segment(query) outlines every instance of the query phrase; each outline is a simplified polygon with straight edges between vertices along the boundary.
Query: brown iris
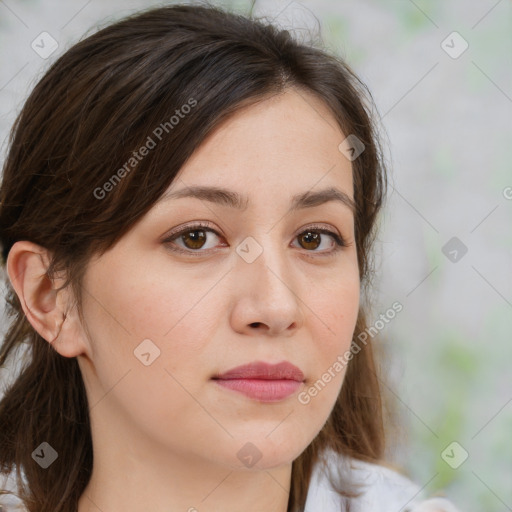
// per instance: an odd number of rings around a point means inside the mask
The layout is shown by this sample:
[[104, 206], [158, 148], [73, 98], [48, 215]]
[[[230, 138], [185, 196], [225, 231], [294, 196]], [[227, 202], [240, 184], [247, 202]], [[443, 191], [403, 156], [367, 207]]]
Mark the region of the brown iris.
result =
[[[191, 230], [182, 234], [181, 237], [185, 245], [189, 249], [201, 249], [206, 240], [206, 231], [198, 229], [199, 230]], [[299, 236], [299, 240], [301, 240], [301, 245], [306, 249], [317, 249], [321, 242], [321, 235], [322, 234], [310, 231], [305, 231]]]
[[[315, 233], [310, 231], [306, 231], [298, 238], [303, 241], [306, 245], [306, 246], [302, 245], [307, 249], [316, 249], [320, 244], [321, 240], [321, 236], [319, 233]], [[310, 244], [314, 244], [313, 248]]]
[[[204, 244], [206, 240], [205, 230], [192, 230], [188, 231], [181, 236], [187, 248], [192, 249], [200, 249]], [[192, 241], [190, 245], [186, 243], [187, 238]], [[188, 236], [191, 235], [193, 236]]]

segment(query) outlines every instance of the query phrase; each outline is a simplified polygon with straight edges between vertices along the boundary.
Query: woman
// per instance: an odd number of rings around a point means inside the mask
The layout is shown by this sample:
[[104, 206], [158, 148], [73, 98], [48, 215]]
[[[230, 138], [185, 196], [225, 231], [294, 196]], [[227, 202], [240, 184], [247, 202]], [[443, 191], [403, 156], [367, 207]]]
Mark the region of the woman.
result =
[[0, 238], [7, 275], [12, 322], [0, 352], [0, 365], [25, 341], [31, 356], [0, 402], [1, 469], [6, 473], [16, 468], [20, 498], [29, 512], [170, 510], [271, 512], [355, 510], [455, 510], [446, 499], [421, 500], [418, 487], [383, 464], [384, 435], [379, 388], [369, 340], [358, 344], [367, 326], [364, 295], [370, 279], [372, 241], [387, 182], [376, 131], [369, 114], [370, 96], [346, 64], [321, 50], [295, 41], [286, 31], [212, 7], [179, 5], [145, 11], [116, 23], [78, 43], [59, 58], [32, 91], [13, 129], [0, 192]]

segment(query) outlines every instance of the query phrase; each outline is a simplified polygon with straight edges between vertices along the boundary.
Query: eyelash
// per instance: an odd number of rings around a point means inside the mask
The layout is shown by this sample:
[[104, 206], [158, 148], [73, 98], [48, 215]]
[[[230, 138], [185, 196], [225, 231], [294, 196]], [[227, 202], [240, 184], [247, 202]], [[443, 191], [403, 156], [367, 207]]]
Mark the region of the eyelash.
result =
[[[212, 228], [210, 223], [205, 222], [196, 222], [198, 223], [186, 226], [178, 231], [179, 232], [172, 233], [161, 242], [168, 244], [169, 249], [177, 253], [195, 256], [201, 256], [210, 250], [200, 250], [184, 249], [177, 246], [176, 245], [172, 246], [172, 242], [184, 234], [194, 231], [200, 231], [202, 230], [212, 232], [221, 239], [222, 237], [216, 230]], [[315, 225], [311, 225], [299, 233], [295, 238], [308, 231], [311, 231], [322, 234], [326, 234], [332, 237], [336, 244], [335, 248], [329, 251], [320, 252], [315, 250], [304, 250], [309, 253], [317, 253], [318, 256], [326, 257], [327, 256], [332, 256], [347, 245], [343, 237], [342, 237], [335, 232], [320, 226]]]

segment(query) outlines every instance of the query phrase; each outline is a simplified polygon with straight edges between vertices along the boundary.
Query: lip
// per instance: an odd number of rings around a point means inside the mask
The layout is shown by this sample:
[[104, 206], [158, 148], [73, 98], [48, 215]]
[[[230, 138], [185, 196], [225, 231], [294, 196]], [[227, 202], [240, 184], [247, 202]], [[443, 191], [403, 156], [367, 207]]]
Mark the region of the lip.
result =
[[213, 380], [222, 387], [241, 393], [255, 400], [266, 402], [273, 402], [280, 401], [295, 393], [302, 384], [304, 380], [304, 374], [298, 367], [286, 361], [276, 364], [271, 364], [263, 362], [254, 362], [249, 364], [236, 367], [222, 374], [213, 377]]

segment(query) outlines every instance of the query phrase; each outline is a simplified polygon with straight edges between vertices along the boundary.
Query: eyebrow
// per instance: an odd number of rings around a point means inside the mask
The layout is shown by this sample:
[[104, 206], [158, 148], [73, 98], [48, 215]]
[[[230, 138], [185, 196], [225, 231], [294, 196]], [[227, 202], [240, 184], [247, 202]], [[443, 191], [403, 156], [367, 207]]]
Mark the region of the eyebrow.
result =
[[[247, 196], [243, 196], [233, 191], [223, 188], [211, 186], [188, 186], [188, 187], [173, 191], [168, 192], [161, 197], [158, 202], [189, 197], [195, 198], [230, 207], [242, 211], [246, 209], [249, 203]], [[315, 207], [329, 202], [336, 201], [346, 206], [355, 216], [356, 208], [356, 203], [349, 195], [335, 187], [331, 187], [319, 191], [313, 192], [310, 191], [292, 196], [291, 201], [290, 212], [302, 209]]]

